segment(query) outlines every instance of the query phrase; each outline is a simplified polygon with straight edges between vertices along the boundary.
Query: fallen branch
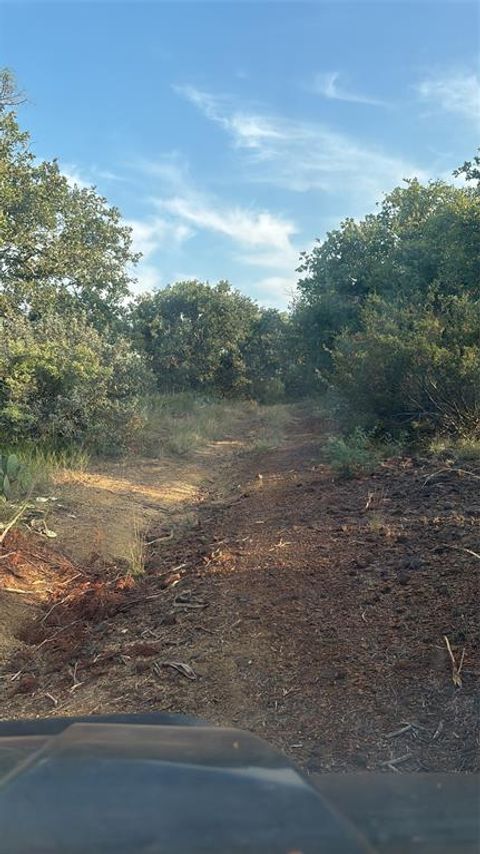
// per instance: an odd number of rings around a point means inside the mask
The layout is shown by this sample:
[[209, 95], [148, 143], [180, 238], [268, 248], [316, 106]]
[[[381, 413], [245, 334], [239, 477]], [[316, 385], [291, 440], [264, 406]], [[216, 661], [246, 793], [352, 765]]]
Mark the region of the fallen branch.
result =
[[145, 546], [150, 546], [158, 542], [171, 540], [173, 537], [174, 533], [173, 528], [167, 535], [161, 536], [154, 539], [150, 541], [145, 541]]
[[68, 596], [63, 599], [57, 602], [51, 607], [40, 621], [40, 623], [44, 623], [56, 607], [60, 605], [65, 603], [68, 599], [69, 597]]
[[72, 626], [79, 623], [84, 621], [82, 619], [78, 619], [62, 627], [50, 637], [45, 639], [36, 647], [36, 652], [44, 645], [50, 642], [56, 638], [60, 633], [66, 630]]
[[27, 595], [32, 594], [32, 591], [8, 587], [2, 587], [1, 590], [12, 593]]
[[387, 734], [386, 734], [385, 738], [390, 739], [401, 735], [413, 729], [413, 725], [409, 723], [404, 726], [394, 731]]
[[25, 512], [27, 508], [28, 504], [26, 502], [20, 509], [12, 518], [7, 524], [0, 536], [0, 545], [4, 542], [5, 538], [8, 533], [14, 526]]
[[478, 480], [480, 480], [480, 476], [470, 471], [458, 468], [444, 467], [434, 472], [428, 476], [425, 480], [422, 488], [434, 477], [446, 472], [451, 472], [463, 475], [466, 475]]

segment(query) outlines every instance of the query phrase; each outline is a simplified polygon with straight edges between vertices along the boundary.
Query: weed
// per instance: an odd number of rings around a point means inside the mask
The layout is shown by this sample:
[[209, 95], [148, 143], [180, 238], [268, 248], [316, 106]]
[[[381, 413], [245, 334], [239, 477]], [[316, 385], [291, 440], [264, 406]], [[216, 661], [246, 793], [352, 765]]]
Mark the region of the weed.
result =
[[143, 575], [145, 571], [146, 553], [146, 543], [143, 529], [137, 517], [134, 514], [132, 528], [132, 535], [129, 546], [128, 563], [128, 574], [135, 578]]
[[383, 455], [379, 448], [374, 447], [371, 435], [358, 426], [348, 437], [330, 437], [324, 452], [326, 460], [339, 475], [345, 477], [354, 477], [363, 474], [370, 474], [377, 468]]

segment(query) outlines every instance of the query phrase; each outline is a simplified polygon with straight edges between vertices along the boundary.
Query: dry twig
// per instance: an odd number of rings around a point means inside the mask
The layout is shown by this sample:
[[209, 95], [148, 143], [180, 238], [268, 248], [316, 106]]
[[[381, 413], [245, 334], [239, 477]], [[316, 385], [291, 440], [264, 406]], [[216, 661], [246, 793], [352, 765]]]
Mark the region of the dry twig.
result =
[[387, 734], [386, 734], [385, 738], [390, 739], [396, 737], [405, 733], [408, 732], [413, 729], [413, 725], [409, 723], [404, 726], [394, 731]]
[[153, 666], [154, 671], [160, 676], [161, 674], [161, 667], [168, 667], [173, 669], [190, 680], [194, 681], [197, 679], [197, 675], [194, 671], [189, 665], [182, 662], [174, 661], [164, 661], [162, 662], [155, 662]]
[[12, 518], [7, 524], [4, 529], [0, 537], [0, 544], [2, 544], [5, 538], [8, 533], [20, 519], [27, 509], [28, 503], [24, 503], [20, 509]]
[[469, 476], [475, 479], [480, 480], [480, 476], [470, 471], [459, 468], [445, 467], [432, 473], [426, 478], [424, 482], [423, 487], [434, 477], [442, 473], [451, 472]]
[[459, 664], [457, 665], [448, 637], [444, 634], [444, 638], [452, 665], [452, 680], [455, 686], [459, 688], [462, 687], [462, 682], [461, 673], [464, 661], [465, 653], [465, 648], [463, 648]]
[[394, 767], [412, 758], [412, 754], [410, 752], [399, 757], [387, 760], [380, 762], [380, 766], [385, 766]]

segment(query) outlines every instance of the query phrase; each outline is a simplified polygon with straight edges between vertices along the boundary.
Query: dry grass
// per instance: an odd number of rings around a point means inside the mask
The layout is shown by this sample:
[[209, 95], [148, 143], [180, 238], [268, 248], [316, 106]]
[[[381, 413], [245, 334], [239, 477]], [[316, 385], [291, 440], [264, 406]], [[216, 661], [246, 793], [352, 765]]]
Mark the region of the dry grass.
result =
[[215, 473], [220, 461], [248, 445], [247, 434], [268, 428], [270, 437], [285, 419], [280, 407], [262, 407], [242, 401], [209, 402], [189, 395], [151, 398], [145, 405], [147, 410], [147, 425], [143, 446], [119, 459], [92, 459], [89, 464], [81, 458], [78, 468], [57, 465], [49, 469], [48, 473], [61, 506], [53, 508], [49, 526], [58, 533], [57, 546], [78, 562], [88, 562], [93, 555], [121, 566], [131, 575], [142, 575], [145, 561], [144, 541], [146, 532], [160, 528], [174, 529], [176, 537], [182, 537], [195, 520], [195, 505], [201, 488]]
[[480, 438], [475, 436], [464, 436], [454, 440], [442, 437], [437, 437], [432, 440], [428, 447], [429, 452], [434, 455], [443, 456], [451, 456], [455, 459], [480, 463]]
[[287, 427], [291, 420], [292, 416], [292, 407], [282, 404], [277, 404], [272, 406], [260, 407], [257, 408], [256, 417], [255, 434], [251, 441], [248, 445], [248, 449], [256, 452], [267, 452], [278, 448], [284, 439]]
[[227, 437], [238, 425], [239, 419], [251, 408], [251, 404], [241, 401], [213, 401], [187, 393], [172, 395], [158, 395], [150, 397], [145, 403], [142, 415], [145, 425], [140, 442], [140, 452], [156, 458], [186, 456], [200, 449], [211, 442]]
[[145, 571], [145, 564], [147, 553], [147, 547], [144, 526], [135, 514], [133, 516], [128, 558], [128, 574], [136, 578], [142, 576]]

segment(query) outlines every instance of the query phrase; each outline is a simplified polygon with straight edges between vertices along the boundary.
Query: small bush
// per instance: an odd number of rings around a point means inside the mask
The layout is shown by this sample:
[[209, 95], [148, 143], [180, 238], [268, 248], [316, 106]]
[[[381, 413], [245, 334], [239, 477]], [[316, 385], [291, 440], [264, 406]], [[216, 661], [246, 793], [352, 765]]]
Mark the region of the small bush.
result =
[[407, 430], [415, 438], [434, 434], [467, 437], [480, 436], [480, 302], [465, 296], [445, 299], [440, 303], [433, 301], [428, 307], [399, 306], [372, 299], [363, 314], [364, 326], [361, 332], [343, 334], [338, 337], [333, 355], [334, 365], [333, 380], [352, 410], [366, 427], [377, 427], [394, 435]]
[[382, 452], [372, 444], [372, 437], [362, 429], [358, 427], [347, 437], [330, 437], [325, 450], [325, 458], [337, 474], [344, 477], [352, 477], [372, 473], [378, 466], [383, 456]]
[[9, 445], [34, 440], [51, 449], [86, 446], [101, 452], [114, 452], [128, 446], [132, 436], [141, 425], [136, 412], [138, 404], [149, 383], [149, 376], [140, 358], [122, 337], [111, 343], [81, 317], [63, 317], [52, 314], [37, 320], [29, 320], [23, 316], [0, 318], [0, 436], [4, 436]]

